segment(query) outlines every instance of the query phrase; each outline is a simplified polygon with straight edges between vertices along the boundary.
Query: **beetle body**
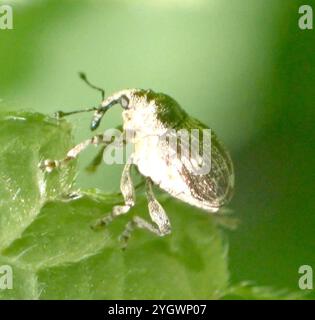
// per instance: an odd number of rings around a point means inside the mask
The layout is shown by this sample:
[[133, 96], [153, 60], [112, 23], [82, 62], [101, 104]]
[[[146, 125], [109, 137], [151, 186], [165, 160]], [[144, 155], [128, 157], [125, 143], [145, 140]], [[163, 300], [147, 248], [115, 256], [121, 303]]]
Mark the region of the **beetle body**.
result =
[[162, 93], [156, 93], [151, 90], [134, 89], [120, 91], [105, 100], [101, 105], [105, 108], [114, 102], [120, 102], [124, 109], [122, 113], [124, 131], [134, 131], [135, 135], [132, 141], [134, 145], [133, 163], [137, 166], [141, 174], [152, 179], [154, 183], [171, 195], [185, 202], [208, 211], [214, 212], [231, 199], [234, 185], [234, 178], [233, 165], [229, 154], [219, 141], [215, 134], [211, 131], [211, 169], [206, 175], [193, 175], [183, 161], [177, 157], [169, 157], [168, 147], [159, 138], [168, 133], [170, 128], [178, 131], [183, 129], [189, 131], [193, 129], [199, 130], [201, 141], [203, 130], [209, 128], [199, 121], [190, 117], [172, 97]]
[[[126, 89], [115, 93], [102, 101], [101, 106], [86, 111], [96, 110], [91, 123], [91, 129], [95, 130], [99, 125], [104, 114], [115, 104], [120, 104], [123, 109], [122, 115], [124, 133], [133, 131], [130, 141], [134, 146], [130, 161], [126, 164], [122, 174], [121, 183], [121, 191], [124, 198], [124, 205], [115, 206], [110, 214], [98, 221], [97, 225], [107, 224], [117, 216], [127, 213], [135, 203], [135, 193], [130, 172], [131, 165], [135, 165], [140, 173], [146, 178], [147, 186], [146, 190], [148, 201], [148, 207], [151, 218], [157, 227], [136, 216], [127, 226], [123, 235], [123, 239], [127, 239], [131, 231], [134, 227], [144, 228], [158, 235], [163, 236], [170, 233], [170, 222], [164, 210], [153, 194], [152, 184], [158, 186], [172, 196], [184, 202], [209, 212], [216, 212], [231, 199], [234, 186], [234, 176], [233, 165], [229, 154], [212, 131], [206, 140], [205, 130], [210, 130], [206, 125], [188, 115], [172, 97], [162, 93], [156, 93], [151, 90], [135, 89]], [[98, 135], [70, 149], [65, 160], [57, 161], [47, 160], [40, 166], [48, 171], [74, 158], [90, 144], [98, 144], [103, 142]], [[206, 164], [209, 160], [211, 164], [210, 170], [201, 173], [193, 171], [197, 164]], [[179, 140], [177, 132], [191, 132], [194, 130], [199, 136], [190, 136], [188, 140]], [[191, 145], [202, 146], [201, 150], [197, 147], [198, 153], [191, 152]], [[170, 140], [176, 140], [175, 144], [170, 143]], [[189, 152], [183, 152], [187, 148]], [[80, 112], [76, 111], [68, 114]]]

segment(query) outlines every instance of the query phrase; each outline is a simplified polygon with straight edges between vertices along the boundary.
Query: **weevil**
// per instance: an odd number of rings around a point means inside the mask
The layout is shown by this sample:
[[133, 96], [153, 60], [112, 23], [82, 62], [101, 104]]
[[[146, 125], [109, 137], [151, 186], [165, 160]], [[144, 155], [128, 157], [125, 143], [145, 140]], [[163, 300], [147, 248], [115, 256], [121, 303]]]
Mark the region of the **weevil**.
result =
[[[108, 225], [113, 219], [128, 212], [135, 204], [135, 190], [131, 176], [131, 169], [134, 165], [146, 181], [146, 194], [148, 202], [148, 210], [153, 224], [138, 216], [134, 216], [127, 224], [121, 237], [126, 243], [135, 227], [146, 229], [159, 236], [165, 236], [171, 232], [171, 226], [169, 218], [153, 192], [153, 185], [157, 186], [172, 196], [188, 204], [202, 209], [207, 212], [215, 213], [224, 205], [228, 203], [232, 197], [234, 186], [234, 171], [232, 162], [229, 154], [212, 130], [210, 138], [211, 146], [211, 152], [205, 157], [211, 157], [211, 170], [203, 174], [195, 174], [189, 165], [197, 158], [190, 158], [170, 157], [169, 151], [159, 138], [171, 130], [197, 130], [200, 134], [199, 139], [203, 140], [203, 130], [209, 128], [201, 122], [189, 116], [174, 99], [163, 93], [157, 93], [151, 90], [137, 89], [124, 89], [113, 94], [105, 99], [105, 92], [88, 81], [83, 73], [80, 77], [90, 86], [102, 92], [102, 101], [99, 107], [66, 113], [58, 112], [59, 117], [81, 112], [95, 111], [91, 124], [91, 131], [96, 130], [106, 112], [114, 105], [122, 106], [123, 132], [130, 131], [134, 132], [131, 142], [134, 146], [133, 152], [124, 167], [121, 178], [120, 187], [125, 204], [113, 206], [112, 211], [96, 222], [94, 226]], [[89, 145], [105, 144], [104, 135], [97, 135], [73, 147], [63, 160], [44, 160], [39, 167], [49, 172], [56, 168], [61, 166], [74, 159]], [[176, 144], [175, 152], [180, 152]]]

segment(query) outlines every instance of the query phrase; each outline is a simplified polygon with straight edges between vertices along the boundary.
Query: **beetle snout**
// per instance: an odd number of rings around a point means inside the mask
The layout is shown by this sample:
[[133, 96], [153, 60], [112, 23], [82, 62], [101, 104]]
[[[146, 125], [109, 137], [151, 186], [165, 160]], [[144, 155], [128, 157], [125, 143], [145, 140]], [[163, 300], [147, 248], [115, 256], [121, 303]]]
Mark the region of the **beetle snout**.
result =
[[95, 120], [93, 118], [90, 126], [92, 132], [93, 131], [97, 129], [100, 123], [100, 120]]
[[92, 119], [90, 127], [92, 131], [96, 130], [99, 126], [102, 118], [107, 110], [108, 109], [102, 109], [104, 110], [99, 109], [101, 110], [97, 110], [94, 115]]

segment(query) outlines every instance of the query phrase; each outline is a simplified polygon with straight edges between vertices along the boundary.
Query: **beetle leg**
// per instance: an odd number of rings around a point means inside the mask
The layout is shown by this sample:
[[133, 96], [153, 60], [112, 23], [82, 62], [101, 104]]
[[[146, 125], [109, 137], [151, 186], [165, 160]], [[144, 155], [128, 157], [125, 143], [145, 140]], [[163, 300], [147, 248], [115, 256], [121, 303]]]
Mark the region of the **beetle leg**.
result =
[[107, 146], [108, 145], [103, 145], [100, 150], [99, 150], [97, 154], [85, 169], [87, 172], [91, 173], [95, 173], [98, 168], [101, 164], [103, 160], [104, 153]]
[[[104, 144], [97, 154], [86, 168], [86, 172], [87, 171], [91, 173], [94, 173], [102, 162], [103, 158], [104, 152], [109, 143], [111, 143], [111, 141], [108, 142], [104, 142]], [[120, 125], [115, 128], [115, 129], [120, 131], [123, 132], [123, 129], [122, 125]], [[122, 144], [125, 144], [126, 142], [125, 140], [122, 140]], [[124, 137], [122, 138], [124, 139]]]
[[162, 236], [159, 229], [152, 224], [148, 222], [142, 218], [138, 216], [134, 216], [131, 221], [129, 221], [126, 225], [125, 229], [121, 235], [120, 238], [121, 243], [122, 241], [122, 249], [125, 249], [133, 231], [137, 228], [145, 229], [159, 236]]
[[112, 210], [109, 214], [102, 218], [96, 221], [96, 223], [92, 227], [93, 229], [102, 226], [107, 226], [111, 222], [118, 216], [125, 214], [134, 206], [135, 202], [135, 192], [130, 173], [132, 162], [128, 161], [123, 170], [120, 185], [121, 192], [124, 198], [124, 205], [118, 205], [114, 206]]
[[[87, 170], [92, 172], [96, 170], [96, 169], [101, 163], [103, 154], [105, 149], [109, 144], [116, 143], [117, 146], [121, 144], [125, 144], [125, 138], [122, 133], [122, 139], [119, 137], [114, 138], [114, 141], [112, 136], [107, 136], [104, 134], [102, 135], [96, 135], [91, 138], [84, 141], [80, 143], [68, 151], [67, 155], [64, 159], [60, 160], [52, 160], [48, 159], [43, 161], [39, 164], [39, 168], [44, 171], [51, 172], [56, 168], [66, 165], [70, 161], [76, 159], [80, 153], [86, 149], [90, 145], [96, 145], [103, 144], [103, 147], [88, 167]], [[114, 129], [121, 131], [123, 130], [121, 124]], [[119, 138], [117, 143], [116, 138]]]
[[61, 160], [50, 160], [48, 159], [43, 161], [39, 164], [39, 168], [43, 170], [44, 171], [51, 172], [56, 168], [60, 167], [67, 164], [68, 162], [77, 158], [80, 153], [84, 150], [90, 145], [97, 145], [101, 143], [104, 143], [104, 135], [97, 135], [89, 139], [88, 139], [80, 143], [74, 147], [70, 150], [68, 152], [65, 158]]
[[171, 226], [168, 218], [163, 208], [160, 203], [156, 199], [152, 189], [152, 182], [150, 178], [146, 178], [146, 193], [148, 201], [148, 207], [151, 219], [157, 226], [157, 227], [138, 216], [135, 216], [131, 221], [127, 223], [125, 230], [121, 236], [121, 240], [123, 241], [123, 248], [125, 248], [130, 237], [135, 228], [145, 229], [159, 236], [165, 236], [171, 232]]
[[240, 224], [240, 219], [239, 219], [230, 215], [234, 212], [231, 212], [230, 209], [224, 208], [223, 208], [216, 214], [212, 214], [213, 219], [214, 217], [214, 222], [218, 225], [229, 230], [236, 230]]
[[153, 222], [157, 224], [159, 231], [161, 236], [163, 236], [170, 233], [171, 231], [171, 227], [169, 219], [160, 203], [157, 200], [153, 192], [152, 186], [153, 184], [151, 179], [147, 177], [146, 182], [146, 193], [148, 201], [148, 207], [150, 215], [151, 218]]

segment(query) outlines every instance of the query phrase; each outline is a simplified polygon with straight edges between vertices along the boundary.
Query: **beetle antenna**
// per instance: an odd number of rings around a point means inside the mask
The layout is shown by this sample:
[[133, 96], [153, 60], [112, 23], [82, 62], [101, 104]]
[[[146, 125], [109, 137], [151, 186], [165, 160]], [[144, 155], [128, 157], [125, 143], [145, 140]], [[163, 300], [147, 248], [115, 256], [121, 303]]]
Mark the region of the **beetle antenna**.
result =
[[75, 114], [89, 112], [95, 111], [99, 108], [95, 107], [90, 108], [81, 110], [77, 110], [69, 112], [67, 112], [59, 111], [55, 112], [54, 116], [58, 119], [60, 119], [67, 116]]
[[85, 73], [81, 72], [79, 72], [79, 76], [81, 80], [82, 79], [87, 85], [93, 89], [97, 90], [97, 91], [101, 92], [102, 98], [102, 102], [105, 98], [105, 90], [92, 84], [87, 78]]
[[[55, 113], [55, 117], [59, 119], [64, 117], [67, 116], [80, 113], [89, 112], [98, 110], [98, 108], [94, 107], [90, 108], [81, 110], [76, 110], [71, 112], [67, 112], [59, 111]], [[79, 72], [79, 77], [90, 87], [101, 92], [102, 98], [102, 102], [105, 98], [105, 90], [94, 85], [88, 80], [85, 73], [81, 72]]]

